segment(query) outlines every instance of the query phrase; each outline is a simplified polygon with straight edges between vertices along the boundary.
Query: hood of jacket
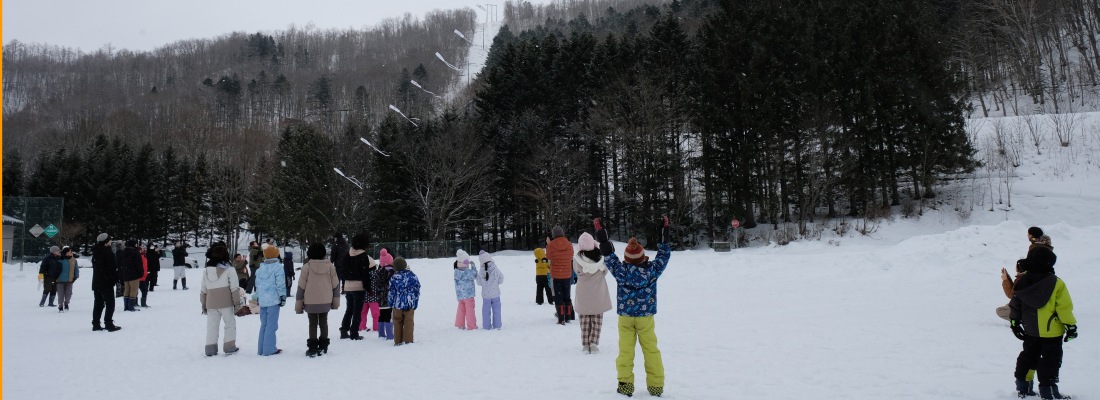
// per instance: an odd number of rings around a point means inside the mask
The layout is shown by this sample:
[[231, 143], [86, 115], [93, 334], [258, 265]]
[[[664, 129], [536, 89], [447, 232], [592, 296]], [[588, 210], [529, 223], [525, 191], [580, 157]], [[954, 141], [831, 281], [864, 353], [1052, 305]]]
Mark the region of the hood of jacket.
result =
[[303, 268], [307, 270], [311, 274], [326, 275], [330, 272], [330, 268], [332, 265], [329, 261], [321, 259], [322, 260], [311, 260], [307, 261]]
[[218, 280], [222, 275], [228, 271], [233, 270], [232, 266], [226, 262], [222, 262], [214, 266], [209, 266], [205, 268], [204, 274], [204, 278], [209, 282], [213, 282]]
[[1057, 283], [1057, 276], [1047, 273], [1034, 273], [1030, 272], [1024, 274], [1017, 282], [1014, 291], [1014, 295], [1021, 300], [1025, 305], [1038, 309], [1046, 305], [1054, 291]]
[[581, 272], [585, 274], [592, 274], [597, 273], [601, 270], [606, 270], [606, 266], [603, 262], [602, 257], [599, 259], [594, 261], [582, 254], [577, 254], [574, 258], [574, 262], [581, 267]]

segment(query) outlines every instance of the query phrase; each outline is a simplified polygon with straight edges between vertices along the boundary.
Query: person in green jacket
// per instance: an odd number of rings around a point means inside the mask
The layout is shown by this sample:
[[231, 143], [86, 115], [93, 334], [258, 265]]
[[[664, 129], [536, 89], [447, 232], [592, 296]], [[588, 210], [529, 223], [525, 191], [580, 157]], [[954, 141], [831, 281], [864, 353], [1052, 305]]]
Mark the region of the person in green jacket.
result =
[[1018, 395], [1022, 398], [1032, 393], [1026, 378], [1029, 370], [1036, 369], [1039, 382], [1039, 394], [1042, 399], [1057, 399], [1070, 398], [1061, 394], [1058, 389], [1059, 375], [1063, 352], [1062, 345], [1077, 337], [1076, 319], [1073, 314], [1072, 300], [1064, 282], [1054, 274], [1053, 263], [1056, 256], [1047, 248], [1037, 248], [1030, 251], [1026, 259], [1027, 271], [1016, 282], [1011, 304], [1010, 325], [1015, 336], [1023, 341], [1023, 348], [1018, 357], [1014, 373]]

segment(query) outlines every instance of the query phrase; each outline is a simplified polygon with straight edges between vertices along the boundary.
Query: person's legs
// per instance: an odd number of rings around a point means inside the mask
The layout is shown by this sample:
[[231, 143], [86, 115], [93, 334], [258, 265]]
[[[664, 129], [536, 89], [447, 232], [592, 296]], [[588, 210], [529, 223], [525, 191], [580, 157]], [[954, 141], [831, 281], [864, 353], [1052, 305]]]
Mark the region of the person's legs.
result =
[[493, 318], [492, 325], [494, 329], [502, 329], [501, 301], [501, 297], [496, 297], [496, 298], [492, 299], [491, 305]]
[[[589, 345], [594, 347], [599, 345], [602, 328], [603, 315], [602, 313], [591, 316], [592, 321], [591, 334], [589, 341]], [[598, 349], [593, 349], [594, 353]]]
[[207, 319], [205, 353], [206, 356], [212, 356], [218, 354], [218, 340], [221, 317], [217, 309], [208, 309], [206, 315]]
[[414, 341], [415, 323], [415, 312], [414, 308], [409, 310], [405, 310], [403, 335], [402, 333], [403, 339], [402, 341], [404, 344], [413, 343]]
[[1057, 384], [1059, 380], [1059, 372], [1063, 357], [1062, 337], [1057, 337], [1053, 338], [1041, 338], [1039, 341], [1039, 347], [1040, 357], [1036, 368], [1040, 387], [1045, 386], [1049, 386]]
[[477, 330], [476, 310], [475, 312], [476, 303], [475, 299], [476, 298], [472, 297], [464, 300], [466, 309], [465, 316], [466, 314], [466, 329], [471, 330]]
[[482, 312], [483, 328], [487, 330], [492, 329], [491, 318], [491, 299], [483, 298]]
[[652, 394], [656, 387], [659, 394], [663, 389], [665, 378], [662, 356], [658, 346], [658, 341], [655, 332], [655, 324], [653, 316], [642, 317], [637, 319], [638, 339], [641, 346], [644, 359], [647, 386]]
[[466, 317], [465, 313], [466, 309], [465, 303], [465, 299], [463, 299], [458, 301], [457, 306], [455, 324], [456, 328], [465, 329], [465, 321]]
[[318, 319], [318, 325], [320, 333], [319, 339], [325, 339], [327, 340], [329, 336], [327, 319], [328, 313], [320, 313]]
[[[536, 276], [536, 296], [535, 300], [538, 305], [542, 305], [544, 301], [543, 294], [548, 285], [547, 278], [546, 276]], [[550, 300], [552, 303], [552, 299], [547, 299]]]
[[393, 338], [395, 345], [398, 345], [402, 344], [404, 331], [404, 314], [403, 310], [393, 309], [392, 312], [393, 333], [394, 331]]
[[309, 326], [308, 335], [309, 340], [315, 340], [319, 337], [317, 336], [318, 324], [318, 319], [320, 314], [312, 313], [307, 313], [308, 322]]
[[275, 306], [261, 307], [261, 325], [258, 342], [258, 355], [273, 355], [278, 350], [276, 344], [276, 332], [278, 328], [279, 308], [276, 304]]
[[140, 300], [140, 307], [147, 307], [147, 297], [149, 289], [149, 283], [150, 282], [146, 281], [139, 282]]
[[580, 317], [580, 324], [581, 330], [582, 346], [587, 350], [590, 344], [591, 331], [594, 320], [592, 315], [585, 315], [581, 314]]
[[236, 330], [236, 317], [233, 310], [233, 307], [227, 307], [219, 310], [224, 326], [223, 351], [227, 354], [235, 353], [239, 350], [235, 344]]
[[101, 321], [101, 317], [106, 305], [106, 300], [103, 296], [104, 291], [96, 288], [93, 292], [94, 299], [93, 302], [93, 330], [102, 330]]
[[635, 324], [635, 317], [619, 316], [618, 320], [619, 340], [619, 353], [616, 359], [617, 379], [620, 383], [629, 385], [630, 395], [633, 391], [634, 375], [633, 371], [637, 334]]
[[361, 321], [361, 310], [362, 312], [365, 296], [365, 291], [356, 291], [352, 293], [351, 291], [353, 304], [352, 309], [360, 311], [358, 312], [352, 313], [349, 325], [349, 335], [354, 340], [360, 339], [359, 332], [359, 328]]
[[1014, 376], [1016, 379], [1021, 381], [1026, 380], [1029, 370], [1034, 369], [1039, 362], [1041, 354], [1041, 347], [1040, 338], [1027, 335], [1025, 335], [1022, 345], [1022, 349], [1018, 356]]

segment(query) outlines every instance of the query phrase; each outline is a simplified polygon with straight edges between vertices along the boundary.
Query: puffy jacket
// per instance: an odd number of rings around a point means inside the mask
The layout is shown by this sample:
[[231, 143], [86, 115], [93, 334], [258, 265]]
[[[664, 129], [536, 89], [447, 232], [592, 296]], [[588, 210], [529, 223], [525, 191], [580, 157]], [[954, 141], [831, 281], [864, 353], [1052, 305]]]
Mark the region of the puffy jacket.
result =
[[536, 268], [536, 276], [545, 276], [549, 273], [550, 269], [550, 262], [546, 255], [546, 250], [542, 248], [536, 248], [534, 252]]
[[365, 281], [369, 284], [370, 277], [369, 272], [370, 266], [379, 264], [364, 251], [352, 249], [346, 257], [341, 261], [344, 265], [341, 277], [345, 282], [344, 287], [344, 291], [366, 291]]
[[203, 310], [228, 308], [231, 307], [235, 313], [241, 306], [240, 298], [237, 294], [239, 289], [237, 281], [233, 275], [233, 271], [231, 267], [228, 263], [222, 263], [216, 266], [209, 266], [205, 268], [202, 277], [199, 295]]
[[660, 243], [658, 247], [658, 252], [656, 258], [647, 262], [640, 266], [621, 262], [614, 252], [604, 258], [605, 265], [618, 283], [617, 294], [617, 313], [622, 316], [639, 317], [654, 315], [657, 311], [657, 281], [667, 266], [671, 251], [667, 243]]
[[322, 313], [339, 308], [339, 281], [334, 266], [328, 261], [321, 259], [319, 260], [310, 260], [303, 265], [297, 287], [295, 298], [296, 302], [295, 307], [295, 312]]
[[489, 261], [483, 267], [483, 271], [477, 271], [476, 278], [478, 285], [482, 286], [482, 297], [486, 299], [499, 298], [501, 294], [499, 286], [503, 283], [503, 274], [496, 265], [494, 261]]
[[385, 266], [377, 269], [371, 276], [371, 286], [377, 296], [377, 303], [379, 303], [380, 308], [390, 308], [389, 298], [388, 297], [391, 280], [395, 272], [392, 266]]
[[146, 252], [146, 258], [148, 265], [148, 271], [153, 272], [159, 272], [161, 269], [160, 263], [161, 251], [154, 249], [148, 249]]
[[189, 247], [185, 245], [176, 247], [172, 250], [173, 260], [173, 266], [187, 266], [186, 257], [187, 253], [186, 248]]
[[284, 271], [279, 259], [275, 258], [263, 260], [256, 274], [254, 297], [257, 297], [260, 307], [278, 306], [285, 301], [286, 295], [286, 281]]
[[608, 271], [601, 259], [591, 260], [584, 255], [579, 254], [574, 257], [574, 270], [578, 277], [574, 305], [576, 313], [582, 315], [595, 315], [603, 313], [612, 309], [606, 278]]
[[148, 258], [146, 257], [146, 253], [142, 251], [138, 253], [141, 254], [142, 276], [138, 279], [141, 281], [146, 281], [150, 272]]
[[1009, 304], [1010, 308], [1010, 318], [1018, 321], [1022, 324], [1027, 335], [1045, 338], [1061, 337], [1065, 332], [1065, 325], [1076, 325], [1077, 322], [1073, 313], [1073, 306], [1071, 297], [1063, 281], [1053, 274], [1027, 272], [1018, 279], [1014, 289], [1014, 295]]
[[59, 269], [56, 274], [58, 283], [64, 283], [75, 282], [79, 277], [79, 268], [75, 258], [68, 256], [62, 256], [58, 265]]
[[572, 259], [574, 255], [573, 245], [564, 237], [557, 237], [550, 242], [546, 248], [546, 254], [550, 261], [550, 272], [553, 279], [568, 279], [572, 278]]
[[57, 279], [61, 270], [60, 256], [51, 253], [44, 258], [40, 264], [39, 274], [43, 274], [47, 281], [53, 281]]
[[113, 288], [119, 279], [116, 267], [115, 255], [105, 242], [101, 242], [94, 245], [92, 259], [93, 269], [92, 290]]
[[416, 275], [411, 270], [404, 270], [402, 271], [396, 271], [391, 279], [389, 286], [388, 299], [391, 305], [394, 309], [407, 310], [414, 310], [418, 307], [421, 285]]
[[122, 279], [125, 281], [132, 281], [141, 279], [144, 273], [143, 262], [143, 258], [139, 251], [136, 247], [126, 247], [122, 250], [120, 259], [122, 271]]
[[477, 273], [476, 269], [467, 266], [460, 268], [454, 268], [454, 281], [457, 300], [462, 300], [476, 296], [475, 285], [475, 281]]

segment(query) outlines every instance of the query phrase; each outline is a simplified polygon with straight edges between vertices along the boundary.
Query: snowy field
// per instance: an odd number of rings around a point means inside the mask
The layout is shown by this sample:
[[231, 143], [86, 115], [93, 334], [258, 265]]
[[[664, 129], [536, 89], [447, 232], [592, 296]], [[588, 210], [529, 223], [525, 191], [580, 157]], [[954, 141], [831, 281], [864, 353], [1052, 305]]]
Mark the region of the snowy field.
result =
[[[666, 370], [665, 397], [680, 399], [824, 399], [1014, 399], [1012, 370], [1021, 344], [993, 310], [1007, 302], [1000, 288], [999, 270], [1026, 254], [1026, 228], [1037, 224], [1049, 233], [1059, 258], [1055, 269], [1072, 293], [1081, 337], [1065, 346], [1061, 391], [1081, 399], [1100, 399], [1100, 269], [1100, 172], [1096, 157], [1100, 139], [1083, 135], [1076, 149], [1045, 147], [1042, 157], [1026, 148], [1012, 188], [1013, 206], [980, 204], [964, 219], [947, 206], [915, 218], [883, 222], [875, 233], [742, 249], [727, 254], [703, 250], [674, 252], [660, 284], [657, 332]], [[68, 314], [37, 307], [36, 266], [3, 265], [3, 399], [112, 399], [122, 398], [191, 399], [202, 397], [285, 399], [336, 398], [419, 399], [615, 399], [617, 336], [614, 312], [606, 313], [598, 355], [582, 354], [578, 323], [556, 326], [550, 305], [536, 306], [533, 257], [528, 252], [501, 252], [495, 257], [506, 277], [502, 289], [504, 328], [499, 331], [462, 331], [452, 327], [456, 305], [449, 259], [409, 261], [423, 283], [414, 345], [397, 347], [369, 332], [362, 342], [334, 339], [327, 357], [306, 358], [307, 320], [289, 305], [282, 310], [277, 342], [286, 353], [268, 358], [255, 355], [259, 316], [237, 318], [239, 355], [204, 357], [205, 320], [198, 302], [199, 270], [189, 270], [191, 291], [171, 290], [171, 274], [162, 272], [161, 286], [149, 296], [150, 309], [124, 313], [119, 302], [115, 320], [123, 329], [116, 333], [91, 332], [91, 269], [82, 270]], [[635, 364], [639, 398], [647, 398], [640, 349]], [[338, 326], [343, 309], [329, 314], [330, 326]], [[981, 193], [978, 178], [964, 192]]]

